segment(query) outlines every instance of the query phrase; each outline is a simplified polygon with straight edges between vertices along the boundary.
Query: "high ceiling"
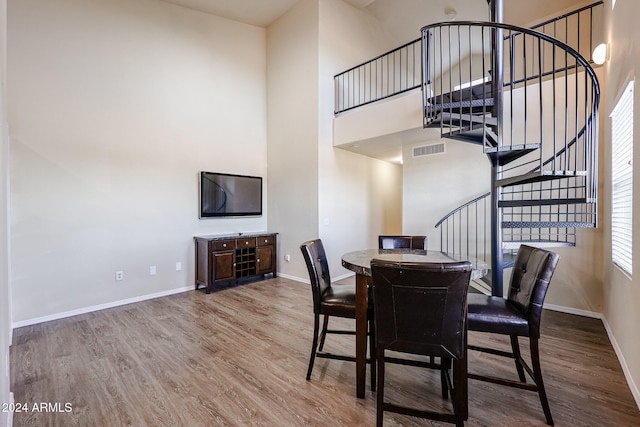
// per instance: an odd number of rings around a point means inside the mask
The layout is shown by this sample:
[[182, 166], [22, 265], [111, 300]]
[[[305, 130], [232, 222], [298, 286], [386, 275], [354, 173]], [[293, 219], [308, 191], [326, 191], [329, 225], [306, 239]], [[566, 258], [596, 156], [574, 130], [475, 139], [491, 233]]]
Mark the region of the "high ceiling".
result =
[[[418, 37], [420, 28], [431, 23], [448, 20], [450, 16], [446, 12], [455, 12], [455, 20], [488, 21], [488, 8], [486, 0], [343, 0], [355, 7], [366, 9], [386, 26], [388, 31], [396, 37], [400, 44]], [[162, 0], [167, 2], [253, 25], [266, 27], [301, 0]], [[562, 11], [576, 5], [587, 4], [589, 0], [537, 0], [533, 1], [515, 0], [504, 0], [505, 22], [518, 25], [524, 25], [539, 21], [548, 16], [540, 16], [540, 11]]]
[[[427, 24], [447, 19], [445, 9], [456, 10], [458, 19], [471, 20], [485, 20], [488, 14], [486, 0], [343, 0], [355, 7], [365, 9], [380, 20], [401, 41], [410, 40], [418, 37], [420, 28]], [[265, 27], [270, 24], [301, 0], [162, 0], [167, 2], [253, 25]]]
[[[399, 45], [418, 38], [422, 27], [433, 23], [451, 20], [464, 21], [489, 21], [489, 8], [486, 0], [342, 0], [355, 7], [364, 9], [378, 20]], [[167, 2], [256, 26], [267, 27], [300, 1], [307, 0], [161, 0]], [[504, 22], [512, 24], [526, 26], [537, 23], [563, 12], [590, 3], [589, 0], [504, 0]], [[352, 151], [389, 161], [396, 162], [401, 158], [401, 146], [425, 135], [410, 134], [397, 138], [388, 138], [377, 141], [369, 141], [365, 144], [355, 144]]]
[[237, 21], [247, 23], [253, 25], [265, 27], [274, 21], [300, 0], [162, 0], [164, 1], [226, 18]]

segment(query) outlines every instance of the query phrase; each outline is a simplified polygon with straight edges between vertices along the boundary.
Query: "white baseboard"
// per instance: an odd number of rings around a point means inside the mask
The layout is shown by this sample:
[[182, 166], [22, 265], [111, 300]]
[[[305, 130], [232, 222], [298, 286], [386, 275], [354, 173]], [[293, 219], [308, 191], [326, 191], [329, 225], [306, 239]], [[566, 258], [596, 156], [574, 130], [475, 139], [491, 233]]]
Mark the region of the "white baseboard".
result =
[[545, 304], [544, 308], [550, 310], [599, 319], [602, 321], [610, 341], [622, 368], [627, 383], [631, 391], [638, 408], [640, 409], [640, 391], [631, 374], [623, 354], [607, 321], [603, 314], [590, 311], [582, 310], [550, 304]]
[[160, 292], [126, 299], [98, 305], [86, 307], [36, 318], [15, 322], [12, 324], [12, 328], [17, 328], [45, 322], [73, 316], [128, 304], [180, 293], [194, 289], [193, 285], [188, 287], [178, 288]]
[[[194, 289], [190, 286], [160, 292], [93, 306], [26, 320], [12, 323], [10, 330], [10, 335], [12, 335], [13, 329], [16, 328], [68, 317], [119, 306], [184, 292]], [[545, 304], [544, 308], [555, 311], [583, 316], [602, 320], [607, 334], [617, 356], [622, 368], [627, 382], [638, 407], [640, 410], [640, 390], [634, 381], [622, 352], [605, 317], [601, 313], [550, 304]], [[309, 280], [294, 276], [281, 273], [277, 276], [298, 282], [309, 284]], [[13, 423], [12, 412], [7, 412], [7, 426], [12, 427]], [[334, 281], [342, 280], [355, 275], [352, 273], [348, 273], [335, 278]], [[10, 399], [13, 403], [13, 393], [10, 393]]]
[[591, 318], [602, 319], [603, 317], [602, 313], [599, 313], [591, 311], [572, 308], [572, 307], [561, 306], [552, 304], [544, 304], [543, 308], [555, 311], [564, 313], [577, 315]]
[[[307, 278], [302, 278], [295, 276], [288, 275], [283, 273], [278, 273], [278, 277], [280, 277], [299, 282], [307, 284], [310, 284], [310, 280]], [[347, 278], [352, 277], [356, 274], [354, 273], [348, 273], [343, 275], [335, 277], [332, 277], [332, 282], [336, 282]]]
[[631, 374], [623, 354], [616, 340], [612, 330], [605, 317], [603, 317], [602, 320], [607, 334], [617, 356], [620, 363], [627, 382], [637, 405], [640, 410], [640, 391]]
[[277, 278], [278, 277], [279, 277], [295, 281], [307, 284], [308, 286], [310, 283], [310, 282], [308, 278], [302, 278], [295, 276], [290, 275], [278, 272]]

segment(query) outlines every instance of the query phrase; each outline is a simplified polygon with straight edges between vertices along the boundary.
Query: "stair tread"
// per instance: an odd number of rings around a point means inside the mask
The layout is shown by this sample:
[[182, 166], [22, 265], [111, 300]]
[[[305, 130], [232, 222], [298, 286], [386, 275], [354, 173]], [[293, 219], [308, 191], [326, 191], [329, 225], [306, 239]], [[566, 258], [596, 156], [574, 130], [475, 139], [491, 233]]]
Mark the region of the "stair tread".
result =
[[541, 145], [538, 142], [533, 144], [525, 144], [513, 145], [494, 147], [490, 147], [485, 149], [485, 153], [493, 153], [500, 152], [498, 153], [518, 152], [524, 150], [534, 150], [540, 148]]
[[497, 136], [489, 129], [486, 129], [486, 133], [483, 125], [479, 124], [475, 124], [475, 125], [461, 129], [450, 130], [442, 132], [442, 138], [450, 138], [481, 145], [485, 145], [484, 142], [485, 134], [489, 143], [493, 142]]
[[494, 102], [492, 98], [485, 99], [479, 99], [458, 101], [442, 102], [430, 102], [429, 107], [434, 110], [452, 110], [464, 108], [479, 107], [490, 107], [494, 105]]
[[502, 208], [507, 207], [539, 206], [561, 205], [572, 204], [585, 204], [594, 202], [589, 198], [584, 197], [580, 198], [568, 198], [546, 199], [533, 199], [511, 200], [500, 200], [497, 205]]
[[502, 221], [502, 229], [521, 228], [594, 228], [595, 226], [593, 222], [567, 221]]
[[470, 122], [480, 124], [493, 126], [497, 125], [497, 119], [498, 118], [484, 115], [477, 115], [469, 113], [460, 113], [454, 112], [442, 111], [442, 119], [454, 119], [465, 122]]
[[560, 171], [547, 170], [543, 171], [533, 172], [525, 174], [501, 179], [497, 181], [497, 185], [502, 187], [514, 185], [525, 184], [549, 180], [568, 178], [587, 175], [587, 171], [580, 171], [566, 170]]
[[534, 247], [542, 248], [559, 247], [575, 247], [575, 242], [560, 241], [540, 240], [529, 240], [527, 241], [523, 241], [503, 242], [502, 246], [504, 250], [505, 249], [510, 249], [517, 250], [522, 244]]

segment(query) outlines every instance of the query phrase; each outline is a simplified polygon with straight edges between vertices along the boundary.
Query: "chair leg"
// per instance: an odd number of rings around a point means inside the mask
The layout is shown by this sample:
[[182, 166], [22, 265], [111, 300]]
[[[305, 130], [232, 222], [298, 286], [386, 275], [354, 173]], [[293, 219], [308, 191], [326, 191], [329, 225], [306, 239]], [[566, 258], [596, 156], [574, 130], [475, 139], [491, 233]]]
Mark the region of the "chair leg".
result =
[[467, 374], [463, 364], [466, 363], [463, 359], [454, 359], [453, 364], [453, 379], [452, 402], [456, 427], [463, 427], [466, 416], [465, 412], [466, 384], [467, 378]]
[[377, 376], [376, 407], [376, 427], [383, 427], [384, 408], [384, 384], [385, 372], [384, 353], [384, 349], [376, 349], [377, 366], [378, 372]]
[[320, 337], [320, 344], [318, 348], [318, 351], [322, 351], [323, 349], [327, 332], [329, 316], [325, 314], [324, 317], [323, 326], [322, 331]]
[[314, 313], [314, 327], [313, 340], [310, 358], [306, 379], [310, 380], [311, 375], [315, 359], [316, 354], [316, 350], [318, 342], [319, 320], [319, 314]]
[[540, 363], [538, 339], [530, 338], [530, 346], [532, 365], [533, 373], [541, 403], [545, 416], [547, 424], [553, 426], [554, 424], [544, 386]]
[[[451, 359], [440, 358], [441, 369], [440, 374], [441, 372], [441, 378], [442, 398], [446, 400], [449, 396], [449, 387], [447, 379], [447, 373], [451, 368]], [[430, 357], [431, 363], [433, 363], [433, 357]]]
[[371, 372], [371, 391], [376, 391], [376, 357], [377, 359], [375, 340], [376, 339], [375, 334], [375, 323], [372, 319], [369, 322], [370, 337], [369, 335], [369, 344], [370, 350], [369, 348], [371, 364], [370, 368]]
[[521, 355], [518, 338], [516, 335], [511, 335], [510, 337], [513, 355], [514, 355], [516, 368], [519, 378], [522, 383], [526, 382], [526, 378], [523, 367], [520, 361], [521, 359]]

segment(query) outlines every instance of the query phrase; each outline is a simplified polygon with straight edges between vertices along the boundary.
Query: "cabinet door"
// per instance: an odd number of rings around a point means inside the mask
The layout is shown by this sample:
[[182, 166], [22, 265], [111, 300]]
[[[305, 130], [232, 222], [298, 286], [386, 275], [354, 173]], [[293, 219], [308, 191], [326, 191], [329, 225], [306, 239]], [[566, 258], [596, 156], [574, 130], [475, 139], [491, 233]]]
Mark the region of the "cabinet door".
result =
[[213, 252], [213, 264], [214, 264], [212, 281], [227, 280], [235, 278], [235, 270], [234, 266], [235, 262], [235, 251], [226, 251], [222, 252]]
[[257, 249], [257, 260], [256, 258], [257, 269], [256, 274], [265, 274], [273, 272], [273, 260], [274, 250], [273, 246], [259, 246]]

